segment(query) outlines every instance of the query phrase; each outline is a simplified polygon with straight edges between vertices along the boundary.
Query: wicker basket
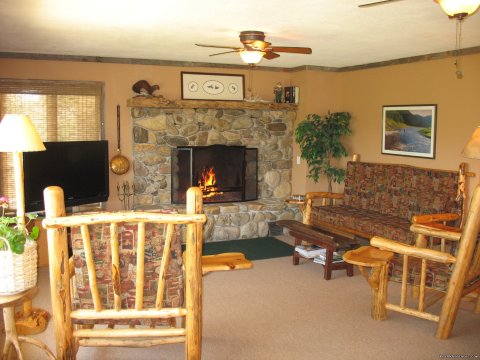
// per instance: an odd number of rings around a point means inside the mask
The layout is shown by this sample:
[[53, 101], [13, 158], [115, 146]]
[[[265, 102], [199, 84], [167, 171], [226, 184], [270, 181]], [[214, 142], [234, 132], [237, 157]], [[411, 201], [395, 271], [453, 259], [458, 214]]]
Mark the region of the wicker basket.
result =
[[34, 241], [27, 241], [25, 245], [24, 254], [16, 254], [11, 251], [7, 240], [3, 240], [8, 249], [0, 252], [0, 294], [11, 294], [21, 292], [30, 288], [37, 284], [37, 243]]

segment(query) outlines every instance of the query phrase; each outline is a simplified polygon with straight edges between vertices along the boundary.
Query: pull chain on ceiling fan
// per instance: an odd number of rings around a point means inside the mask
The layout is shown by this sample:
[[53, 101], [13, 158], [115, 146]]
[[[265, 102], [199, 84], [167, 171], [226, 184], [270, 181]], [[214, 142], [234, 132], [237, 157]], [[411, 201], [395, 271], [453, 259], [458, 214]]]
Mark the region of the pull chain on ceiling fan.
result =
[[461, 57], [462, 24], [465, 18], [471, 15], [479, 9], [480, 5], [480, 0], [433, 0], [440, 5], [442, 9], [447, 15], [451, 19], [456, 19], [456, 31], [455, 48], [454, 55], [455, 59], [454, 64], [456, 70], [455, 73], [458, 79], [463, 79], [463, 74], [460, 63]]
[[207, 44], [194, 44], [201, 47], [207, 47], [229, 49], [229, 51], [226, 51], [209, 55], [210, 56], [214, 56], [232, 53], [238, 53], [244, 62], [250, 65], [258, 64], [263, 58], [270, 60], [280, 57], [279, 52], [301, 54], [312, 54], [312, 48], [301, 47], [272, 46], [271, 42], [265, 42], [265, 32], [248, 30], [250, 31], [242, 31], [239, 36], [240, 40], [244, 47], [232, 46], [206, 45]]
[[[454, 56], [455, 60], [454, 65], [456, 70], [455, 72], [457, 79], [463, 79], [463, 73], [460, 65], [461, 53], [462, 27], [463, 20], [477, 11], [480, 6], [480, 0], [432, 0], [436, 3], [439, 4], [442, 9], [450, 19], [456, 19], [456, 35]], [[362, 8], [371, 6], [380, 5], [397, 1], [402, 1], [400, 0], [373, 0], [369, 1], [357, 0], [361, 2], [358, 6]]]

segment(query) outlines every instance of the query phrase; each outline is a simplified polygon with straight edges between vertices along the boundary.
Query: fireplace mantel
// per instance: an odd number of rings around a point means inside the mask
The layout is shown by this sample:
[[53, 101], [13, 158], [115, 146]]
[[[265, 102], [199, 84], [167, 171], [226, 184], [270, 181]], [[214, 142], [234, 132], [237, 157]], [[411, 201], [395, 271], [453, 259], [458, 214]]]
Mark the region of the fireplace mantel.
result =
[[144, 96], [137, 96], [127, 100], [127, 107], [134, 107], [156, 108], [173, 109], [241, 109], [264, 110], [287, 110], [296, 111], [298, 107], [298, 104], [282, 103], [256, 102], [240, 101], [229, 101], [195, 100], [168, 100], [162, 97]]

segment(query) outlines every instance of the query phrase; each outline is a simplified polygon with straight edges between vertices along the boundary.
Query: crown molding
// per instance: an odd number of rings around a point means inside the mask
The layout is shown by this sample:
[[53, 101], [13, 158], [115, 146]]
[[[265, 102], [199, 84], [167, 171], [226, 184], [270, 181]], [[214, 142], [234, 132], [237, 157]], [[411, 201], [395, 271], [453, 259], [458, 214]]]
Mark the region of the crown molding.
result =
[[[252, 68], [248, 65], [217, 64], [204, 62], [193, 62], [147, 59], [123, 58], [73, 55], [44, 54], [26, 53], [0, 52], [0, 58], [35, 60], [65, 61], [106, 63], [143, 65], [165, 66], [186, 67], [200, 67], [224, 69], [236, 69], [247, 70]], [[252, 67], [256, 69], [264, 71], [289, 72], [296, 72], [308, 70], [314, 71], [333, 72], [344, 72], [362, 70], [380, 67], [412, 63], [417, 62], [443, 59], [451, 57], [477, 54], [480, 53], [480, 46], [467, 48], [457, 51], [453, 50], [397, 59], [358, 65], [343, 67], [331, 67], [310, 65], [306, 65], [290, 68], [280, 67], [258, 66]]]

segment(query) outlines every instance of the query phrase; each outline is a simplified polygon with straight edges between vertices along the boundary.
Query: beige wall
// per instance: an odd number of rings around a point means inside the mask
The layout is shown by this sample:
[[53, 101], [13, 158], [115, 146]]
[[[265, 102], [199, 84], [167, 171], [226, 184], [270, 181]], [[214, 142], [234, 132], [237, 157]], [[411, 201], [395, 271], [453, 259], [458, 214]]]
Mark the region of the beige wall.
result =
[[[339, 77], [338, 73], [309, 70], [293, 73], [292, 80], [296, 86], [300, 86], [300, 99], [296, 122], [297, 124], [301, 121], [307, 118], [308, 114], [315, 113], [321, 115], [325, 115], [329, 111], [333, 112], [340, 111], [347, 111], [346, 109], [342, 109], [340, 103], [341, 95], [339, 85]], [[299, 147], [294, 140], [293, 159], [293, 171], [292, 194], [303, 194], [308, 191], [314, 191], [322, 189], [326, 191], [327, 187], [327, 183], [325, 179], [320, 179], [319, 183], [315, 184], [312, 180], [306, 177], [308, 169], [305, 160], [301, 159], [299, 165], [296, 160], [300, 154]]]
[[[480, 95], [480, 54], [462, 57], [463, 80], [456, 80], [452, 58], [338, 73], [309, 70], [290, 73], [277, 71], [201, 68], [119, 64], [90, 63], [86, 62], [0, 59], [0, 78], [11, 78], [67, 80], [86, 80], [103, 81], [105, 85], [105, 107], [106, 135], [111, 156], [116, 152], [116, 105], [121, 104], [122, 119], [122, 152], [131, 159], [132, 145], [130, 109], [126, 107], [126, 100], [132, 96], [131, 86], [138, 80], [144, 79], [161, 87], [160, 92], [168, 99], [180, 99], [180, 71], [190, 71], [245, 74], [246, 87], [252, 84], [253, 92], [268, 100], [273, 99], [273, 87], [279, 80], [284, 86], [295, 85], [300, 87], [300, 104], [296, 122], [303, 120], [310, 112], [324, 115], [329, 111], [348, 111], [352, 114], [351, 127], [354, 134], [345, 141], [350, 154], [359, 153], [362, 161], [370, 161], [411, 164], [433, 168], [454, 169], [462, 161], [468, 161], [471, 171], [479, 172], [480, 161], [461, 158], [460, 152], [472, 131], [480, 122], [478, 103]], [[432, 160], [381, 154], [381, 127], [382, 105], [437, 104], [437, 127], [436, 158]], [[298, 146], [294, 145], [294, 156], [292, 192], [326, 191], [326, 181], [316, 184], [306, 178], [306, 167], [304, 161], [298, 166], [295, 159], [299, 154]], [[116, 196], [116, 182], [132, 179], [132, 171], [122, 177], [111, 174], [109, 210], [120, 210], [120, 204]], [[336, 186], [333, 190], [341, 190], [342, 186]], [[478, 177], [470, 183], [478, 183]]]
[[[127, 99], [134, 95], [131, 88], [136, 81], [144, 79], [153, 84], [160, 84], [160, 93], [168, 99], [175, 100], [181, 98], [180, 85], [180, 71], [187, 71], [221, 73], [232, 73], [245, 75], [245, 88], [252, 86], [253, 92], [266, 100], [273, 100], [273, 86], [280, 81], [284, 86], [291, 85], [291, 73], [279, 71], [264, 71], [256, 69], [222, 69], [141, 65], [96, 63], [88, 62], [25, 60], [0, 59], [0, 78], [59, 80], [80, 80], [101, 81], [105, 82], [105, 118], [106, 138], [109, 142], [109, 152], [111, 158], [116, 152], [117, 143], [116, 136], [116, 105], [121, 104], [121, 141], [122, 153], [131, 159], [132, 149], [132, 127], [130, 109], [126, 105]], [[117, 183], [126, 180], [132, 182], [133, 174], [131, 170], [121, 177], [110, 172], [110, 197], [106, 207], [110, 210], [118, 210], [122, 208], [117, 196]]]
[[[339, 73], [340, 107], [352, 114], [351, 127], [354, 135], [348, 140], [350, 152], [359, 153], [362, 161], [409, 164], [426, 167], [442, 169], [456, 169], [461, 161], [468, 162], [469, 170], [477, 173], [477, 177], [469, 181], [470, 188], [479, 181], [480, 160], [464, 159], [460, 154], [474, 128], [480, 125], [479, 101], [480, 97], [480, 54], [461, 57], [464, 78], [460, 80], [455, 77], [455, 70], [452, 58], [428, 61], [343, 73]], [[381, 154], [382, 105], [400, 105], [402, 104], [437, 104], [436, 150], [435, 159], [416, 158]]]

